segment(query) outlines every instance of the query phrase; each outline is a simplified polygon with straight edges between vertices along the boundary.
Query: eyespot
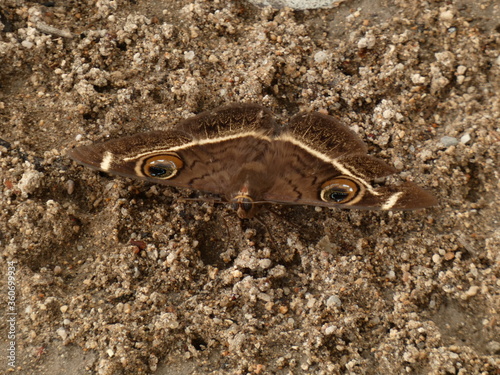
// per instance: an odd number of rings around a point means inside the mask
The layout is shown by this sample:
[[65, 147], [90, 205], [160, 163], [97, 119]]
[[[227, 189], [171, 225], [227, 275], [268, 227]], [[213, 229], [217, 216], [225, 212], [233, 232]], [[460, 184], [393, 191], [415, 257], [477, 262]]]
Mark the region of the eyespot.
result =
[[163, 154], [161, 155], [156, 155], [145, 159], [142, 165], [142, 171], [144, 176], [153, 178], [162, 179], [169, 179], [175, 176], [178, 172], [182, 168], [184, 164], [182, 160], [175, 154]]
[[360, 185], [354, 180], [348, 177], [343, 176], [332, 179], [326, 182], [321, 186], [320, 197], [324, 202], [342, 204], [346, 204], [356, 198], [361, 192]]

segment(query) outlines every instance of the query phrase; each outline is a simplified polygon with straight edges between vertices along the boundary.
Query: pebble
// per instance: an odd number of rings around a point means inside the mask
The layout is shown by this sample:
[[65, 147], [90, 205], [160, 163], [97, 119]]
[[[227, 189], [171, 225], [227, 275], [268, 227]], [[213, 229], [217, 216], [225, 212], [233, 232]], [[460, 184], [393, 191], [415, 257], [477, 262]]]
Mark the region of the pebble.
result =
[[185, 61], [189, 61], [193, 60], [195, 56], [195, 52], [193, 51], [185, 51], [184, 54], [184, 59]]
[[30, 49], [35, 45], [32, 42], [25, 40], [21, 42], [21, 45], [26, 48], [29, 49]]
[[61, 274], [62, 272], [62, 268], [59, 266], [55, 266], [53, 271], [56, 276]]
[[463, 135], [460, 139], [460, 143], [465, 144], [467, 144], [471, 139], [471, 138], [470, 134], [467, 133]]
[[43, 176], [44, 176], [42, 172], [40, 172], [33, 170], [27, 170], [23, 175], [17, 186], [22, 193], [26, 195], [34, 192], [40, 187]]
[[73, 194], [75, 186], [75, 182], [73, 180], [69, 180], [66, 182], [67, 192], [69, 195]]
[[440, 13], [440, 19], [443, 21], [451, 21], [454, 17], [453, 12], [449, 10], [445, 11]]
[[316, 63], [320, 64], [325, 62], [328, 60], [329, 56], [329, 54], [324, 51], [319, 51], [314, 55], [314, 59]]
[[333, 306], [339, 307], [343, 304], [342, 303], [340, 299], [337, 295], [331, 295], [326, 302], [327, 307], [335, 307]]
[[457, 138], [448, 136], [443, 136], [440, 140], [441, 143], [446, 147], [448, 147], [453, 146], [458, 144], [458, 142]]
[[62, 328], [57, 329], [56, 333], [64, 340], [66, 340], [68, 336], [67, 332], [64, 328], [60, 327]]
[[478, 292], [480, 288], [477, 286], [472, 286], [465, 292], [465, 296], [467, 297], [471, 297], [477, 295]]
[[249, 2], [258, 6], [270, 6], [274, 8], [281, 8], [288, 7], [292, 9], [301, 10], [311, 9], [326, 8], [331, 8], [334, 3], [342, 1], [340, 0], [248, 0]]

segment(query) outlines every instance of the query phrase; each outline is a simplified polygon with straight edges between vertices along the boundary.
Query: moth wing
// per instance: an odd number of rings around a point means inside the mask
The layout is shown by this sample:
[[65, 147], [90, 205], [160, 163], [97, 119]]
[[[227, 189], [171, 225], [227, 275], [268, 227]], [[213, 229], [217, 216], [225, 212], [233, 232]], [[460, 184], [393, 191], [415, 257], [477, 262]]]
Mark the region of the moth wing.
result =
[[[251, 135], [220, 140], [214, 140], [192, 141], [181, 132], [177, 131], [155, 131], [157, 132], [141, 133], [131, 137], [125, 137], [98, 144], [78, 147], [68, 152], [69, 157], [81, 164], [94, 169], [126, 177], [138, 179], [170, 186], [195, 189], [216, 194], [226, 195], [232, 182], [244, 163], [258, 162], [266, 152], [270, 142], [268, 138]], [[165, 155], [174, 155], [182, 161], [177, 172], [171, 178], [163, 179], [146, 175], [144, 167], [150, 159]]]
[[396, 210], [408, 210], [421, 209], [437, 205], [438, 203], [437, 199], [428, 191], [411, 182], [406, 182], [396, 185], [385, 185], [377, 187], [372, 190], [367, 192], [359, 202], [347, 208], [363, 209]]
[[291, 134], [293, 138], [313, 149], [332, 158], [335, 158], [343, 155], [352, 154], [366, 153], [367, 149], [366, 145], [355, 132], [350, 129], [336, 118], [316, 112], [307, 113], [303, 112], [298, 114], [291, 118], [287, 126], [284, 130], [287, 133]]
[[253, 133], [268, 136], [273, 136], [277, 131], [277, 125], [271, 111], [259, 105], [250, 103], [235, 103], [204, 112], [182, 121], [177, 124], [175, 129], [189, 134], [195, 139], [213, 139], [230, 136], [237, 136], [243, 133]]
[[[269, 144], [269, 136], [274, 135], [278, 129], [272, 113], [264, 107], [254, 104], [233, 104], [207, 111], [178, 123], [172, 130], [144, 133], [117, 139], [100, 144], [78, 147], [68, 152], [69, 157], [79, 163], [94, 169], [128, 177], [145, 180], [171, 186], [191, 188], [219, 194], [225, 193], [232, 177], [240, 170], [243, 163], [255, 161], [262, 156], [263, 151]], [[180, 158], [182, 166], [171, 178], [163, 179], [147, 176], [144, 168], [150, 158], [173, 153]]]
[[203, 142], [187, 147], [178, 149], [176, 152], [184, 162], [184, 168], [170, 181], [177, 186], [182, 186], [203, 191], [219, 194], [226, 196], [230, 196], [234, 189], [238, 190], [240, 179], [240, 173], [245, 166], [262, 163], [263, 157], [267, 152], [270, 145], [270, 140], [264, 137], [259, 137], [251, 135], [218, 141], [208, 142]]
[[[279, 174], [273, 185], [263, 196], [266, 201], [287, 204], [298, 204], [341, 208], [397, 210], [414, 209], [427, 207], [437, 204], [436, 199], [428, 192], [412, 183], [406, 183], [399, 185], [389, 185], [377, 186], [371, 182], [378, 178], [393, 174], [396, 170], [381, 160], [365, 154], [344, 155], [330, 160], [326, 154], [312, 153], [292, 142], [280, 140], [275, 142], [276, 154], [274, 168]], [[354, 182], [358, 188], [357, 196], [346, 204], [324, 201], [321, 196], [322, 190], [329, 181], [346, 177]], [[286, 163], [279, 164], [278, 160], [286, 160]], [[282, 155], [290, 155], [283, 159]]]
[[170, 131], [156, 131], [136, 134], [136, 135], [119, 138], [105, 142], [84, 146], [77, 147], [68, 151], [68, 156], [76, 162], [85, 166], [93, 169], [133, 178], [140, 178], [136, 172], [136, 160], [144, 155], [164, 152], [170, 148], [188, 143], [193, 139], [183, 133], [172, 130]]

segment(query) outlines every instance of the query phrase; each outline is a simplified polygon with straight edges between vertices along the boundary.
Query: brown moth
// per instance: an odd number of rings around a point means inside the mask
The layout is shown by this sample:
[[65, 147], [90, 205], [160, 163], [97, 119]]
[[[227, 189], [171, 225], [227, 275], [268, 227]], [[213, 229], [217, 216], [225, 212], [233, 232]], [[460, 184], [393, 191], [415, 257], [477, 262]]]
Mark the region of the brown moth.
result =
[[69, 157], [81, 164], [97, 170], [171, 186], [194, 189], [219, 195], [226, 201], [232, 203], [240, 218], [252, 218], [264, 203], [292, 204], [362, 209], [399, 210], [419, 209], [435, 205], [437, 201], [430, 193], [410, 182], [397, 185], [375, 186], [371, 181], [396, 173], [395, 169], [381, 160], [367, 154], [367, 148], [363, 141], [352, 131], [333, 117], [317, 113], [300, 113], [293, 117], [285, 127], [278, 127], [271, 112], [257, 104], [233, 104], [205, 112], [180, 122], [170, 130], [149, 132], [121, 138], [103, 143], [75, 148], [69, 152]]

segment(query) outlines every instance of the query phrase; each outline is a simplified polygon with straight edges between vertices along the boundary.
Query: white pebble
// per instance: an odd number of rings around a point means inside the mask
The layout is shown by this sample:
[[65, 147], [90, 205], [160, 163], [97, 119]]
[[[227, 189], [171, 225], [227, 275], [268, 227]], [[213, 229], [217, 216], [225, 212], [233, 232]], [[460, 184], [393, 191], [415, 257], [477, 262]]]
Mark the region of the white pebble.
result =
[[342, 303], [340, 299], [337, 295], [331, 295], [326, 302], [327, 307], [332, 307], [336, 306], [339, 307], [343, 304]]
[[467, 68], [467, 67], [463, 65], [459, 65], [461, 66], [458, 66], [456, 71], [458, 75], [462, 75], [466, 72]]
[[471, 297], [477, 295], [478, 292], [480, 288], [478, 287], [480, 286], [471, 286], [465, 293], [465, 294], [467, 297]]
[[25, 195], [30, 194], [37, 190], [40, 187], [44, 173], [33, 170], [27, 170], [23, 175], [17, 185], [20, 191]]
[[432, 257], [433, 262], [437, 264], [440, 264], [442, 259], [441, 258], [439, 254], [434, 254]]
[[334, 3], [341, 1], [342, 0], [249, 0], [249, 2], [254, 4], [258, 6], [271, 6], [274, 8], [279, 8], [288, 7], [294, 9], [303, 10], [308, 9], [327, 8], [331, 8]]
[[314, 55], [314, 59], [316, 63], [320, 64], [326, 62], [329, 57], [329, 54], [324, 51], [319, 51]]
[[389, 119], [393, 118], [395, 114], [393, 110], [388, 109], [384, 111], [383, 111], [382, 115], [384, 119]]
[[62, 328], [57, 329], [56, 333], [64, 340], [66, 340], [68, 335], [66, 330], [65, 329], [61, 327]]
[[72, 180], [68, 180], [66, 183], [67, 191], [69, 195], [73, 194], [75, 186], [75, 182]]
[[189, 61], [193, 60], [195, 56], [195, 52], [193, 51], [185, 51], [184, 54], [184, 60]]
[[23, 41], [22, 41], [21, 45], [26, 48], [30, 49], [32, 48], [34, 44], [32, 42], [25, 40]]
[[259, 262], [259, 267], [262, 269], [267, 269], [272, 266], [272, 261], [269, 259], [261, 259]]
[[449, 21], [453, 19], [454, 17], [453, 12], [449, 10], [445, 11], [440, 13], [440, 19], [443, 21]]
[[333, 334], [336, 330], [337, 329], [336, 326], [328, 326], [325, 330], [325, 335], [329, 335]]
[[471, 139], [471, 138], [470, 134], [467, 133], [463, 135], [460, 139], [460, 143], [465, 144], [467, 144]]
[[448, 136], [445, 136], [441, 138], [440, 141], [445, 147], [448, 147], [453, 146], [458, 144], [458, 142], [457, 138]]

